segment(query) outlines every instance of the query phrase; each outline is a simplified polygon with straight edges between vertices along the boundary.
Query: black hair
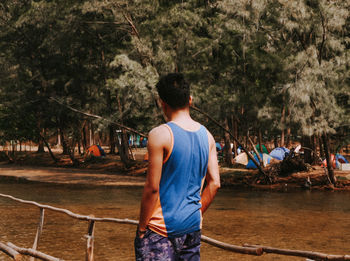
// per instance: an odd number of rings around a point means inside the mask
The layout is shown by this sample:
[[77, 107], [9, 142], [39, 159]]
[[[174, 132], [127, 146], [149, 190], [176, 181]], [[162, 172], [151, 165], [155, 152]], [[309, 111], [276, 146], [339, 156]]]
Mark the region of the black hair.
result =
[[171, 73], [164, 76], [162, 76], [156, 86], [159, 95], [161, 99], [171, 107], [171, 108], [176, 109], [182, 108], [189, 104], [190, 90], [190, 86], [185, 80], [183, 74], [179, 73]]

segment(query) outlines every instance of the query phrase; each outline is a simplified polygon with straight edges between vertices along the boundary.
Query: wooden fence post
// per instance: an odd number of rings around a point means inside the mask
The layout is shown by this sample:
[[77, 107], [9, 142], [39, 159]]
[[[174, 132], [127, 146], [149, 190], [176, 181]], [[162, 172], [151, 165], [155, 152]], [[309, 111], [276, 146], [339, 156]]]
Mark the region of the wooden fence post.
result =
[[[40, 215], [39, 222], [37, 230], [35, 239], [33, 244], [32, 249], [35, 250], [37, 249], [38, 244], [42, 231], [44, 222], [44, 218], [45, 210], [44, 208], [40, 208]], [[35, 259], [36, 258], [32, 257], [31, 256], [30, 261], [34, 261]]]
[[[94, 220], [90, 220], [89, 222], [88, 229], [87, 242], [86, 259], [86, 261], [94, 261], [94, 228], [95, 222]], [[92, 215], [91, 217], [93, 217]]]

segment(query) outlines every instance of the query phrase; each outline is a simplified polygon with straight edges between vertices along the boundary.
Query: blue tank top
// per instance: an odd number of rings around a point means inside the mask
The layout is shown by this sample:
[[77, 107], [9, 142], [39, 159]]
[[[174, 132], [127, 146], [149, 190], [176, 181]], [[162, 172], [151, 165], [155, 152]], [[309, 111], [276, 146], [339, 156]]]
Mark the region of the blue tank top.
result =
[[160, 181], [159, 196], [157, 204], [148, 226], [152, 230], [165, 236], [172, 237], [179, 236], [199, 230], [201, 227], [201, 210], [200, 195], [207, 169], [209, 153], [209, 147], [207, 131], [205, 127], [201, 125], [199, 131], [189, 131], [185, 130], [173, 122], [169, 122], [167, 125], [172, 135], [172, 148], [169, 153], [168, 159], [163, 163], [161, 180]]

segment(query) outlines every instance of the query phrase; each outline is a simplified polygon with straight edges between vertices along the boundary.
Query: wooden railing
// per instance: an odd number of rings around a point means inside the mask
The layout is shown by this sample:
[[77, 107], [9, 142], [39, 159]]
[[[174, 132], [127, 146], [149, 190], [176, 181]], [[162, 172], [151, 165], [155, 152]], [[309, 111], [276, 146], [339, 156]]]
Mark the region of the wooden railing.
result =
[[[31, 256], [32, 260], [35, 258], [46, 261], [60, 261], [64, 260], [48, 255], [37, 250], [37, 248], [43, 227], [44, 221], [45, 210], [49, 210], [65, 214], [75, 219], [88, 221], [88, 234], [86, 235], [87, 241], [85, 261], [94, 261], [94, 228], [95, 222], [111, 222], [115, 223], [137, 225], [138, 221], [129, 219], [107, 218], [101, 218], [90, 215], [89, 216], [77, 214], [65, 209], [37, 203], [38, 202], [24, 200], [5, 194], [0, 193], [0, 197], [6, 198], [25, 204], [34, 205], [40, 209], [40, 214], [38, 227], [32, 248], [22, 248], [17, 246], [10, 242], [7, 243], [7, 244], [0, 242], [0, 250], [17, 261], [22, 259], [22, 255]], [[236, 253], [246, 254], [260, 256], [265, 253], [272, 253], [282, 255], [295, 256], [308, 258], [312, 260], [350, 260], [350, 255], [331, 255], [317, 252], [283, 249], [274, 248], [266, 246], [244, 244], [244, 246], [239, 246], [226, 243], [216, 240], [206, 236], [202, 235], [201, 240], [204, 242], [216, 247]]]

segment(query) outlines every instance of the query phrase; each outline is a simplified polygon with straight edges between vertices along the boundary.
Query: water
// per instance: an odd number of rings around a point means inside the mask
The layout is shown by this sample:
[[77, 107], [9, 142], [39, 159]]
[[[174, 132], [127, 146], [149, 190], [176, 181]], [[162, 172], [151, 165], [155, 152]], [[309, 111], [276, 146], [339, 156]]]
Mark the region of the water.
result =
[[[258, 244], [282, 248], [316, 251], [334, 254], [350, 254], [350, 194], [344, 192], [340, 193], [330, 192], [287, 192], [283, 193], [271, 192], [237, 191], [226, 189], [221, 189], [212, 205], [204, 217], [203, 234], [225, 242], [240, 245], [245, 243]], [[0, 184], [0, 192], [21, 198], [68, 209], [76, 213], [85, 214], [93, 214], [98, 217], [111, 217], [137, 219], [142, 190], [138, 188], [75, 188], [69, 187], [26, 184]], [[75, 220], [65, 215], [46, 210], [44, 228], [38, 249], [53, 256], [69, 260], [84, 260], [86, 244], [87, 222]], [[39, 210], [35, 207], [0, 198], [0, 242], [14, 242], [17, 246], [28, 247], [32, 245], [35, 235], [39, 217]], [[97, 223], [95, 229], [95, 260], [133, 260], [133, 240], [136, 226], [110, 223]], [[202, 248], [202, 260], [306, 260], [301, 258], [266, 254], [260, 257], [236, 254], [213, 247], [203, 243]], [[1, 252], [0, 252], [0, 260], [12, 260]]]

